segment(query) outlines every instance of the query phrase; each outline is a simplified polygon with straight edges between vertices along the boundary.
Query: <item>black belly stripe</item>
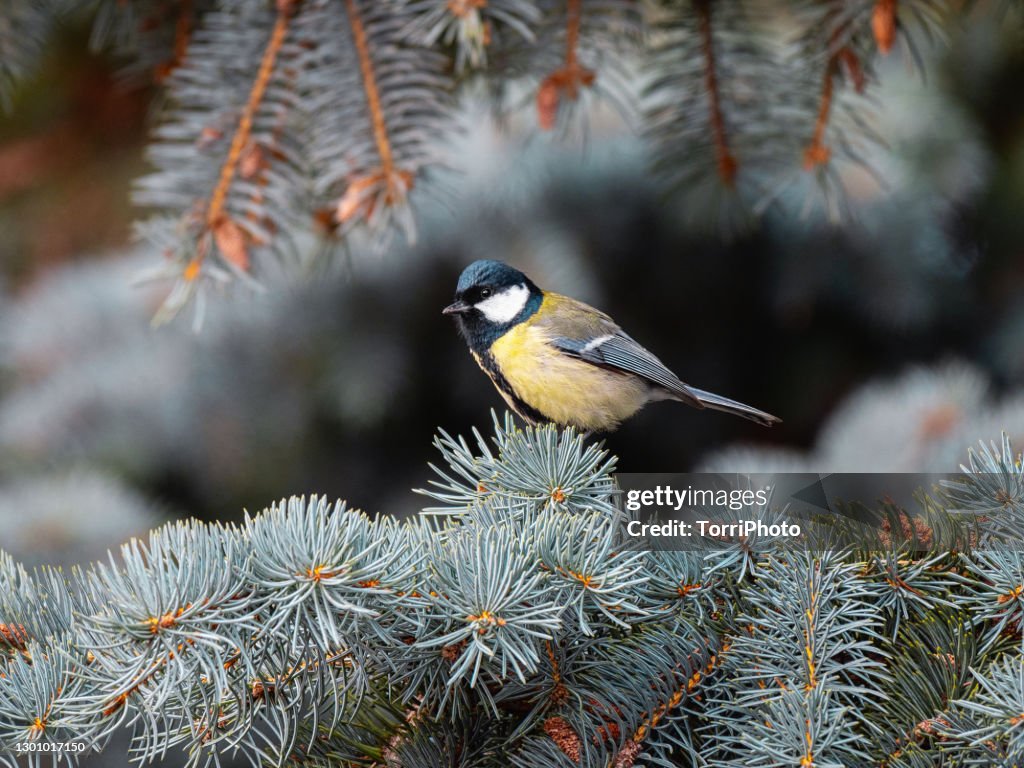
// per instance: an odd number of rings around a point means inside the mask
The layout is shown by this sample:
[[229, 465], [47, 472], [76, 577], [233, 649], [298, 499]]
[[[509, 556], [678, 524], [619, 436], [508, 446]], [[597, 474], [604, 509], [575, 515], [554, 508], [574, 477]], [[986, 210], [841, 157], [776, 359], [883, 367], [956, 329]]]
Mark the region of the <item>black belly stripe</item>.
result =
[[521, 417], [532, 424], [546, 423], [552, 421], [542, 413], [528, 404], [519, 397], [499, 369], [497, 362], [489, 351], [482, 354], [472, 351], [473, 356], [482, 370], [486, 373], [503, 396], [512, 409]]

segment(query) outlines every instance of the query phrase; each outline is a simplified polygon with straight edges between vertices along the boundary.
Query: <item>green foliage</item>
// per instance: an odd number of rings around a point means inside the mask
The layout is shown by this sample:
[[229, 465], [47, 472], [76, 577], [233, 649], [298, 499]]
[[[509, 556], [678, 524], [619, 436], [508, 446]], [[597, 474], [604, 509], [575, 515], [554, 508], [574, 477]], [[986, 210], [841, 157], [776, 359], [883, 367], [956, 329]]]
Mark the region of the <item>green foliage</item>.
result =
[[[0, 738], [8, 756], [21, 744], [83, 743], [99, 751], [119, 728], [132, 731], [131, 758], [145, 761], [182, 748], [190, 765], [211, 765], [236, 754], [256, 765], [551, 768], [574, 765], [625, 768], [643, 765], [972, 766], [1019, 760], [1024, 699], [1021, 622], [1024, 566], [1010, 539], [1023, 533], [1015, 505], [974, 518], [957, 511], [942, 523], [961, 527], [964, 550], [953, 552], [922, 536], [880, 538], [877, 552], [843, 548], [799, 552], [755, 542], [747, 550], [641, 551], [630, 545], [624, 513], [615, 506], [615, 460], [579, 435], [549, 427], [519, 429], [507, 416], [489, 440], [474, 432], [474, 444], [442, 433], [435, 443], [445, 459], [426, 494], [439, 504], [411, 521], [372, 516], [316, 497], [285, 500], [235, 526], [175, 523], [124, 545], [117, 557], [68, 574], [45, 568], [30, 574], [4, 555], [0, 564]], [[962, 479], [928, 503], [963, 510], [982, 506], [997, 477], [1019, 503], [1018, 458], [1007, 439], [976, 454]], [[75, 763], [73, 754], [36, 751], [27, 756], [31, 765]], [[889, 525], [910, 520], [908, 511], [890, 510]]]

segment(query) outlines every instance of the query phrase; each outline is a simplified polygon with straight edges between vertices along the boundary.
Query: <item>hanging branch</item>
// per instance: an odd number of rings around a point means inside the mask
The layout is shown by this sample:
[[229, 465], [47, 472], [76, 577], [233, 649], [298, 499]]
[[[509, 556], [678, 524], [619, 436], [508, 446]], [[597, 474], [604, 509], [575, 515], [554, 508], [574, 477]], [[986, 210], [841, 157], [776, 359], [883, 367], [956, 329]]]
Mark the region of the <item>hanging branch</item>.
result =
[[[871, 145], [882, 145], [882, 139], [871, 127], [872, 112], [866, 100], [861, 98], [875, 79], [873, 64], [877, 53], [869, 28], [869, 16], [839, 0], [827, 0], [827, 2], [800, 7], [804, 29], [795, 60], [789, 63], [794, 73], [794, 89], [814, 94], [813, 100], [805, 100], [809, 114], [806, 119], [812, 126], [798, 153], [804, 172], [813, 173], [830, 211], [835, 215], [843, 198], [842, 167], [837, 161], [844, 161], [873, 173], [866, 150]], [[800, 60], [817, 61], [817, 79], [800, 75]]]
[[[205, 14], [188, 47], [186, 56], [168, 79], [173, 107], [166, 122], [159, 128], [149, 155], [159, 171], [137, 182], [136, 202], [178, 213], [177, 218], [149, 220], [140, 231], [170, 256], [170, 262], [155, 276], [173, 278], [176, 282], [156, 319], [157, 323], [170, 318], [198, 291], [205, 277], [224, 282], [232, 275], [248, 275], [252, 270], [252, 251], [255, 246], [278, 246], [273, 235], [291, 221], [303, 191], [302, 138], [297, 135], [296, 79], [310, 55], [310, 28], [320, 18], [313, 2], [308, 13], [294, 0], [278, 0], [275, 11], [242, 3]], [[238, 82], [245, 82], [244, 101], [239, 105]], [[197, 322], [202, 316], [202, 304], [197, 307]]]
[[565, 130], [580, 122], [570, 123], [568, 117], [590, 95], [613, 106], [627, 121], [636, 113], [635, 94], [635, 75], [630, 69], [640, 48], [641, 12], [638, 4], [628, 0], [545, 0], [537, 4], [541, 16], [532, 35], [513, 38], [495, 47], [486, 80], [494, 112], [502, 120], [522, 105], [507, 85], [514, 80], [530, 90], [538, 127], [543, 131], [550, 131], [560, 124]]
[[119, 59], [127, 60], [120, 74], [129, 83], [146, 86], [154, 82], [163, 86], [175, 71], [183, 64], [188, 48], [204, 14], [215, 8], [215, 0], [115, 0], [96, 0], [96, 14], [91, 35], [91, 45], [94, 50], [111, 49]]
[[719, 89], [717, 79], [711, 15], [711, 0], [698, 0], [695, 7], [698, 13], [705, 72], [705, 85], [708, 95], [711, 125], [714, 136], [714, 144], [719, 175], [726, 186], [732, 188], [735, 183], [735, 178], [738, 167], [737, 162], [729, 147], [720, 101]]
[[[278, 0], [277, 17], [245, 106], [234, 133], [226, 159], [221, 167], [217, 184], [210, 199], [205, 215], [205, 227], [213, 236], [222, 256], [230, 263], [242, 270], [249, 270], [249, 259], [245, 234], [225, 211], [225, 203], [229, 191], [238, 171], [244, 148], [249, 145], [252, 133], [254, 117], [263, 100], [286, 35], [295, 0]], [[206, 252], [204, 248], [187, 265], [184, 275], [186, 280], [193, 280], [199, 274]]]
[[879, 50], [882, 54], [888, 54], [894, 44], [897, 27], [897, 0], [876, 0], [872, 13], [871, 23], [873, 34]]
[[804, 152], [803, 161], [804, 169], [809, 171], [828, 162], [831, 156], [831, 152], [825, 143], [824, 138], [832, 108], [834, 89], [834, 80], [837, 73], [837, 56], [829, 56], [824, 69], [820, 94], [818, 110], [811, 139]]
[[768, 45], [758, 20], [741, 0], [690, 0], [681, 10], [663, 11], [652, 20], [645, 88], [645, 131], [652, 144], [654, 170], [669, 188], [680, 193], [685, 210], [694, 222], [731, 229], [748, 216], [748, 207], [771, 190], [772, 175], [778, 173], [780, 146], [792, 147], [792, 134], [780, 125], [779, 104], [794, 102], [789, 79], [774, 47]]
[[346, 0], [325, 6], [324, 28], [318, 39], [319, 53], [305, 79], [305, 89], [310, 95], [310, 113], [315, 120], [310, 143], [316, 194], [321, 201], [319, 218], [345, 234], [359, 224], [377, 249], [385, 247], [395, 229], [411, 240], [415, 238], [415, 224], [408, 204], [410, 192], [426, 170], [443, 164], [443, 157], [435, 138], [453, 132], [453, 83], [445, 71], [445, 57], [409, 43], [400, 26], [399, 6], [365, 0]]
[[860, 65], [860, 60], [851, 48], [852, 43], [851, 21], [844, 16], [841, 8], [827, 11], [822, 28], [827, 30], [824, 64], [813, 131], [803, 155], [803, 168], [809, 171], [829, 163], [832, 153], [826, 143], [825, 138], [834, 107], [836, 80], [841, 77], [840, 63], [845, 63], [858, 93], [862, 92], [865, 86], [865, 76]]
[[184, 60], [195, 21], [192, 0], [180, 0], [177, 19], [174, 26], [174, 39], [171, 57], [156, 67], [155, 78], [158, 83], [162, 83]]
[[[873, 0], [869, 14], [840, 0], [827, 0], [823, 3], [797, 7], [804, 14], [805, 34], [800, 56], [813, 59], [816, 46], [824, 55], [812, 133], [802, 155], [804, 169], [810, 171], [828, 165], [833, 158], [833, 146], [842, 143], [849, 158], [863, 165], [863, 159], [850, 153], [848, 137], [860, 136], [871, 141], [878, 141], [857, 113], [861, 110], [853, 103], [841, 105], [843, 82], [851, 83], [856, 94], [862, 94], [874, 79], [873, 62], [878, 53], [887, 54], [893, 46], [898, 29], [897, 0]], [[943, 11], [941, 0], [906, 0], [906, 13], [915, 17], [917, 29], [926, 34], [932, 34]], [[829, 142], [825, 136], [835, 123], [841, 106], [845, 108], [848, 126], [835, 129], [835, 141]], [[917, 49], [911, 35], [906, 39], [912, 53]]]
[[[157, 172], [139, 184], [137, 200], [168, 215], [140, 227], [171, 263], [159, 273], [176, 281], [161, 318], [168, 316], [199, 291], [202, 276], [225, 282], [234, 274], [261, 277], [256, 252], [284, 254], [308, 232], [311, 216], [335, 235], [359, 228], [379, 251], [395, 228], [411, 239], [416, 229], [408, 203], [415, 185], [421, 195], [427, 170], [446, 165], [440, 140], [453, 134], [455, 75], [487, 65], [485, 84], [500, 103], [520, 85], [530, 90], [540, 129], [549, 131], [596, 94], [631, 119], [638, 81], [632, 71], [643, 13], [650, 22], [644, 133], [652, 140], [656, 173], [672, 188], [688, 191], [687, 211], [709, 221], [699, 203], [738, 205], [741, 220], [777, 198], [801, 165], [823, 182], [840, 180], [836, 159], [867, 165], [862, 147], [875, 140], [866, 111], [844, 85], [861, 94], [873, 78], [873, 62], [901, 40], [916, 59], [916, 36], [939, 37], [947, 24], [948, 0], [792, 0], [785, 4], [804, 31], [787, 60], [777, 24], [757, 21], [763, 10], [778, 18], [775, 7], [743, 0], [688, 0], [644, 4], [626, 0], [292, 0], [92, 0], [93, 41], [133, 60], [128, 70], [166, 84], [171, 108], [149, 152]], [[15, 81], [35, 69], [59, 11], [83, 5], [75, 0], [10, 0], [0, 18], [0, 100], [9, 100]]]
[[562, 99], [576, 102], [582, 88], [593, 86], [596, 75], [594, 71], [580, 65], [577, 51], [579, 39], [582, 10], [582, 0], [567, 0], [566, 9], [565, 42], [565, 60], [563, 66], [550, 74], [542, 81], [537, 93], [536, 102], [539, 123], [542, 130], [551, 130], [554, 126]]
[[535, 27], [544, 17], [535, 0], [397, 0], [400, 10], [413, 16], [401, 33], [405, 37], [423, 46], [454, 48], [456, 74], [462, 74], [468, 70], [485, 68], [488, 63], [488, 50], [509, 44], [508, 38], [529, 42], [535, 38]]
[[414, 175], [411, 171], [396, 167], [381, 101], [378, 84], [363, 22], [355, 0], [345, 0], [345, 5], [356, 50], [374, 139], [379, 157], [379, 167], [352, 180], [337, 205], [336, 218], [342, 225], [359, 215], [369, 218], [377, 204], [392, 207], [402, 204], [413, 185]]

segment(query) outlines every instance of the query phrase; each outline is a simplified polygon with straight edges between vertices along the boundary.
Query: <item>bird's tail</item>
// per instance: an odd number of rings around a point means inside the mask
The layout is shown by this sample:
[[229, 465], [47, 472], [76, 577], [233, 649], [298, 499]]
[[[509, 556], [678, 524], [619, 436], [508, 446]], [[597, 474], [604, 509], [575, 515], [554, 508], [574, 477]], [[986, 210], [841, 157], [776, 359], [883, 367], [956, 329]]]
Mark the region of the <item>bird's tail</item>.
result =
[[780, 418], [750, 406], [722, 396], [688, 386], [689, 393], [695, 397], [699, 404], [707, 408], [721, 411], [739, 416], [756, 422], [765, 426], [770, 426], [782, 422]]

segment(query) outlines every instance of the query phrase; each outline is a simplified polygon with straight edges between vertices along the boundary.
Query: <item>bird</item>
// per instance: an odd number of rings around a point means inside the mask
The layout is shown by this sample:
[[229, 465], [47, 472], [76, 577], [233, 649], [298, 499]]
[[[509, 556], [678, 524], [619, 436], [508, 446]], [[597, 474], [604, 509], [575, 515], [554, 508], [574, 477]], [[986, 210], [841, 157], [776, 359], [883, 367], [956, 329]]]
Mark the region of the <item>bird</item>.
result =
[[542, 290], [520, 270], [501, 261], [485, 259], [468, 264], [459, 278], [453, 303], [443, 309], [443, 314], [452, 316], [474, 359], [496, 387], [510, 408], [529, 424], [553, 423], [561, 427], [574, 427], [584, 433], [610, 433], [649, 402], [675, 399], [699, 409], [715, 409], [770, 426], [782, 422], [778, 417], [748, 405], [685, 384], [655, 356], [626, 333], [610, 316], [576, 299]]

